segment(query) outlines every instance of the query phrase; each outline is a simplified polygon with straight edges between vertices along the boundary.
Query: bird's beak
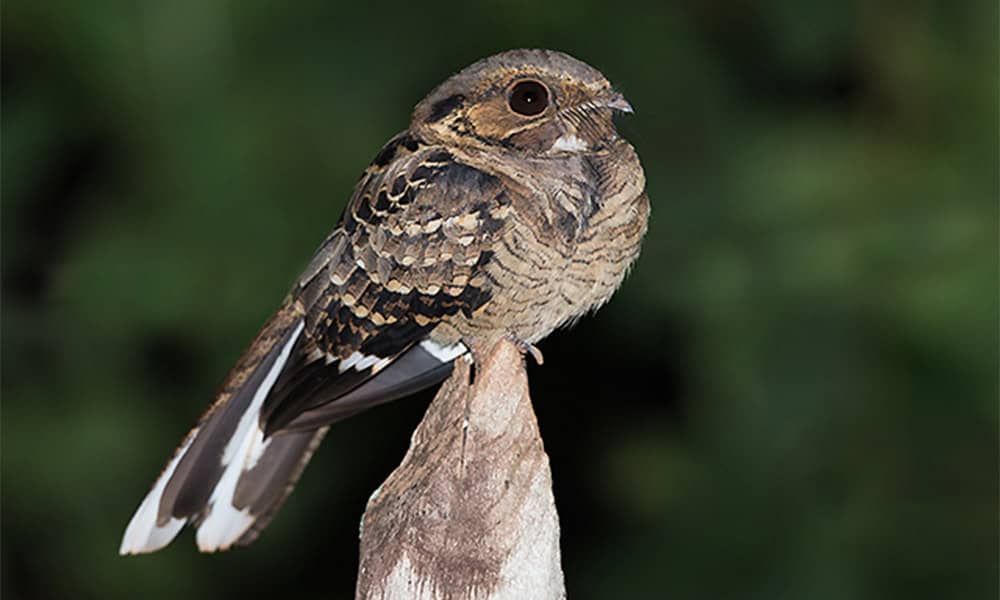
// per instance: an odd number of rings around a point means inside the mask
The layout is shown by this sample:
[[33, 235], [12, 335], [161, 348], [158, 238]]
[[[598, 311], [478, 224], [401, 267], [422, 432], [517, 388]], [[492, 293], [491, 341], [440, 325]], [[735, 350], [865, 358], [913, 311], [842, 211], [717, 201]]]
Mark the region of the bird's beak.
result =
[[620, 112], [630, 114], [634, 112], [631, 105], [620, 92], [612, 90], [601, 103], [604, 106]]

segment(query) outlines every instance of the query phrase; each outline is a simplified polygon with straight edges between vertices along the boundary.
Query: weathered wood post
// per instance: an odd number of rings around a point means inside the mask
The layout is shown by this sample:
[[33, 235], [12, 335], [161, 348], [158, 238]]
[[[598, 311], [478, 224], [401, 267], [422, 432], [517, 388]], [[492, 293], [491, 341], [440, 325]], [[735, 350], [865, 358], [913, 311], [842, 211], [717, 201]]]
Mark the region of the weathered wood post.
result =
[[512, 343], [504, 340], [480, 355], [471, 384], [469, 361], [458, 359], [453, 374], [436, 396], [413, 435], [410, 447], [402, 462], [370, 499], [362, 521], [357, 598], [444, 599], [545, 599], [566, 597], [560, 559], [558, 518], [552, 493], [551, 474], [529, 395], [524, 359]]

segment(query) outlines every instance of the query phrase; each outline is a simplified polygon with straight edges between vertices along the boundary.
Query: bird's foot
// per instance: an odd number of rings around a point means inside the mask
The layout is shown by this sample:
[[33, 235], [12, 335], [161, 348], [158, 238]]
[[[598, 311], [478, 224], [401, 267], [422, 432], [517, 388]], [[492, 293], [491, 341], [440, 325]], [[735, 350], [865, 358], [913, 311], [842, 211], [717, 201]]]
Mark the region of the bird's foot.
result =
[[534, 345], [516, 338], [511, 337], [511, 339], [522, 355], [530, 354], [533, 358], [537, 365], [541, 366], [544, 362], [544, 358], [542, 352]]

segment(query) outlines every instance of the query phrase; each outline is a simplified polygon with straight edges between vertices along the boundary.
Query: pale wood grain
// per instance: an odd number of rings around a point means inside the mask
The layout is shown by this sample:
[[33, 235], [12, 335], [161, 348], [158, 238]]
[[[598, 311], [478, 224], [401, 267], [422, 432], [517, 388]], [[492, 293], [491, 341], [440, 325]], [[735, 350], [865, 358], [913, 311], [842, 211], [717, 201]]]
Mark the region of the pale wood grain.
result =
[[[399, 466], [371, 498], [362, 521], [360, 566], [356, 594], [357, 598], [440, 598], [444, 599], [565, 598], [559, 546], [559, 524], [552, 491], [551, 474], [530, 399], [524, 362], [518, 349], [506, 340], [479, 355], [475, 368], [465, 360], [458, 360], [451, 378], [441, 388], [413, 436], [410, 449]], [[470, 384], [470, 373], [475, 370], [474, 383]]]

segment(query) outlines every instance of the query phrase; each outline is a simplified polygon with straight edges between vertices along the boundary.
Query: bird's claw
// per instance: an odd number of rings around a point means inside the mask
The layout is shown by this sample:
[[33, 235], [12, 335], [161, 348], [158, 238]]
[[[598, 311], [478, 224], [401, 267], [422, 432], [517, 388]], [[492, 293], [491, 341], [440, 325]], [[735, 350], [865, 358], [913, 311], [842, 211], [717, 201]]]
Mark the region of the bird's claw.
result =
[[512, 340], [518, 349], [522, 354], [530, 354], [538, 366], [544, 365], [544, 358], [542, 352], [535, 345], [515, 338]]

